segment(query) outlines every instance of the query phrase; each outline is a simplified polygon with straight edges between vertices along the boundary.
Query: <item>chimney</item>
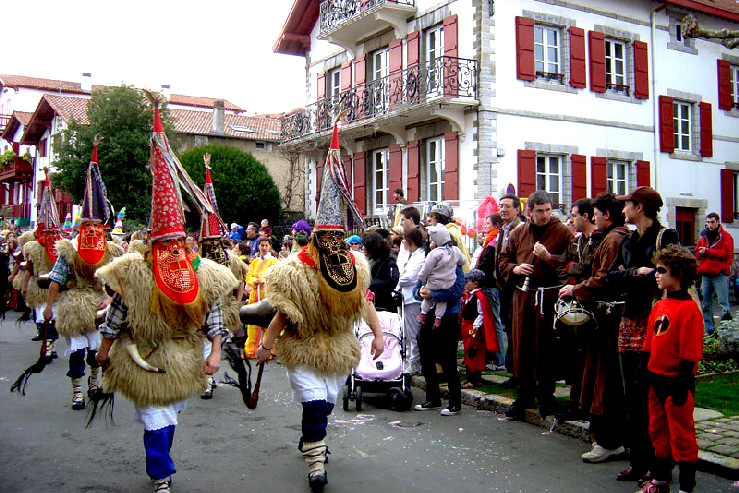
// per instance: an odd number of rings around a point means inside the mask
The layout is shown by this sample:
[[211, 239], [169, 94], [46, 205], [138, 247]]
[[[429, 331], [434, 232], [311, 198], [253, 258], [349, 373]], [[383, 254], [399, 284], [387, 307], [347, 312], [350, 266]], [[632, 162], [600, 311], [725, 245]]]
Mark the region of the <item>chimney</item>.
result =
[[162, 84], [160, 93], [163, 98], [168, 101], [170, 100], [170, 90], [171, 88], [169, 84]]
[[84, 91], [91, 92], [92, 90], [92, 77], [91, 73], [83, 73], [82, 75], [81, 88]]
[[225, 133], [225, 106], [224, 101], [220, 100], [214, 102], [213, 108], [212, 129], [212, 133], [222, 135]]

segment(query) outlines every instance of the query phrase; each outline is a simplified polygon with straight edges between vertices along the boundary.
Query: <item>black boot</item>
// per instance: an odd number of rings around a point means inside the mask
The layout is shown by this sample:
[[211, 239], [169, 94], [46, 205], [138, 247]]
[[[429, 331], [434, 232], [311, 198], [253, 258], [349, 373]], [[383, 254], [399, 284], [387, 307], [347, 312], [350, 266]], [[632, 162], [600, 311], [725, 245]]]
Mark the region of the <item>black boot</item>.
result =
[[679, 462], [679, 480], [680, 490], [688, 493], [692, 493], [695, 487], [696, 483], [696, 468], [697, 464], [695, 463]]
[[40, 341], [44, 339], [43, 333], [44, 329], [42, 323], [36, 323], [37, 327], [37, 332], [36, 336], [31, 339], [33, 341]]

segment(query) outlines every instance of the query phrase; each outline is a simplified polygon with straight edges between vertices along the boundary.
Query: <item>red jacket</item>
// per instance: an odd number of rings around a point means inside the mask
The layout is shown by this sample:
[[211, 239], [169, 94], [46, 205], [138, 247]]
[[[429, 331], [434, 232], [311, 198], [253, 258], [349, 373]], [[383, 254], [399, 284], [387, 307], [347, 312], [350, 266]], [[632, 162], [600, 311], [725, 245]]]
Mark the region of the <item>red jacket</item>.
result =
[[[707, 236], [701, 236], [697, 244], [695, 251], [695, 256], [699, 260], [698, 275], [711, 275], [724, 274], [729, 275], [734, 253], [734, 242], [732, 236], [720, 226], [718, 228], [719, 234], [717, 239], [710, 245]], [[706, 252], [701, 255], [698, 250], [702, 247], [707, 248]]]

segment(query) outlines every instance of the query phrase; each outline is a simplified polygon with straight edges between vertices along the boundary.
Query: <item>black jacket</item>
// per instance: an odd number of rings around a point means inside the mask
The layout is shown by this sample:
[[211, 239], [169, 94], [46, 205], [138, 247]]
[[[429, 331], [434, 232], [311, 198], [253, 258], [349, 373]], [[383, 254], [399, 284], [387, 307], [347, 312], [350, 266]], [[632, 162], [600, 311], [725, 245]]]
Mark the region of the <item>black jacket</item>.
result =
[[392, 291], [396, 288], [399, 278], [399, 270], [394, 259], [388, 257], [381, 260], [377, 260], [371, 268], [371, 283], [369, 288], [375, 295], [375, 309], [382, 310], [390, 312], [397, 313], [397, 306], [392, 297]]

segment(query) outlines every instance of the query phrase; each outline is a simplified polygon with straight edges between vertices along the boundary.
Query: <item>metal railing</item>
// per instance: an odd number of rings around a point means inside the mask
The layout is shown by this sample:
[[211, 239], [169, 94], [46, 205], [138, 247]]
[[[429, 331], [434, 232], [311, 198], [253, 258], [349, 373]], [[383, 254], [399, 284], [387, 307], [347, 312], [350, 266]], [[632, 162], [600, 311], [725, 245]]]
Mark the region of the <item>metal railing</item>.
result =
[[391, 4], [413, 6], [415, 5], [414, 0], [326, 0], [320, 4], [319, 11], [319, 36], [324, 36], [328, 33], [332, 32], [343, 25], [351, 22], [357, 17], [363, 13], [379, 5], [387, 3]]
[[475, 99], [477, 95], [477, 61], [444, 56], [423, 64], [419, 64], [376, 80], [351, 87], [332, 98], [322, 99], [306, 107], [282, 116], [282, 142], [296, 139], [331, 128], [334, 116], [343, 111], [342, 121], [349, 123], [369, 119], [388, 114], [396, 110], [418, 106], [436, 98], [466, 98]]
[[13, 115], [1, 114], [0, 115], [0, 133], [2, 133], [9, 122], [12, 116]]

